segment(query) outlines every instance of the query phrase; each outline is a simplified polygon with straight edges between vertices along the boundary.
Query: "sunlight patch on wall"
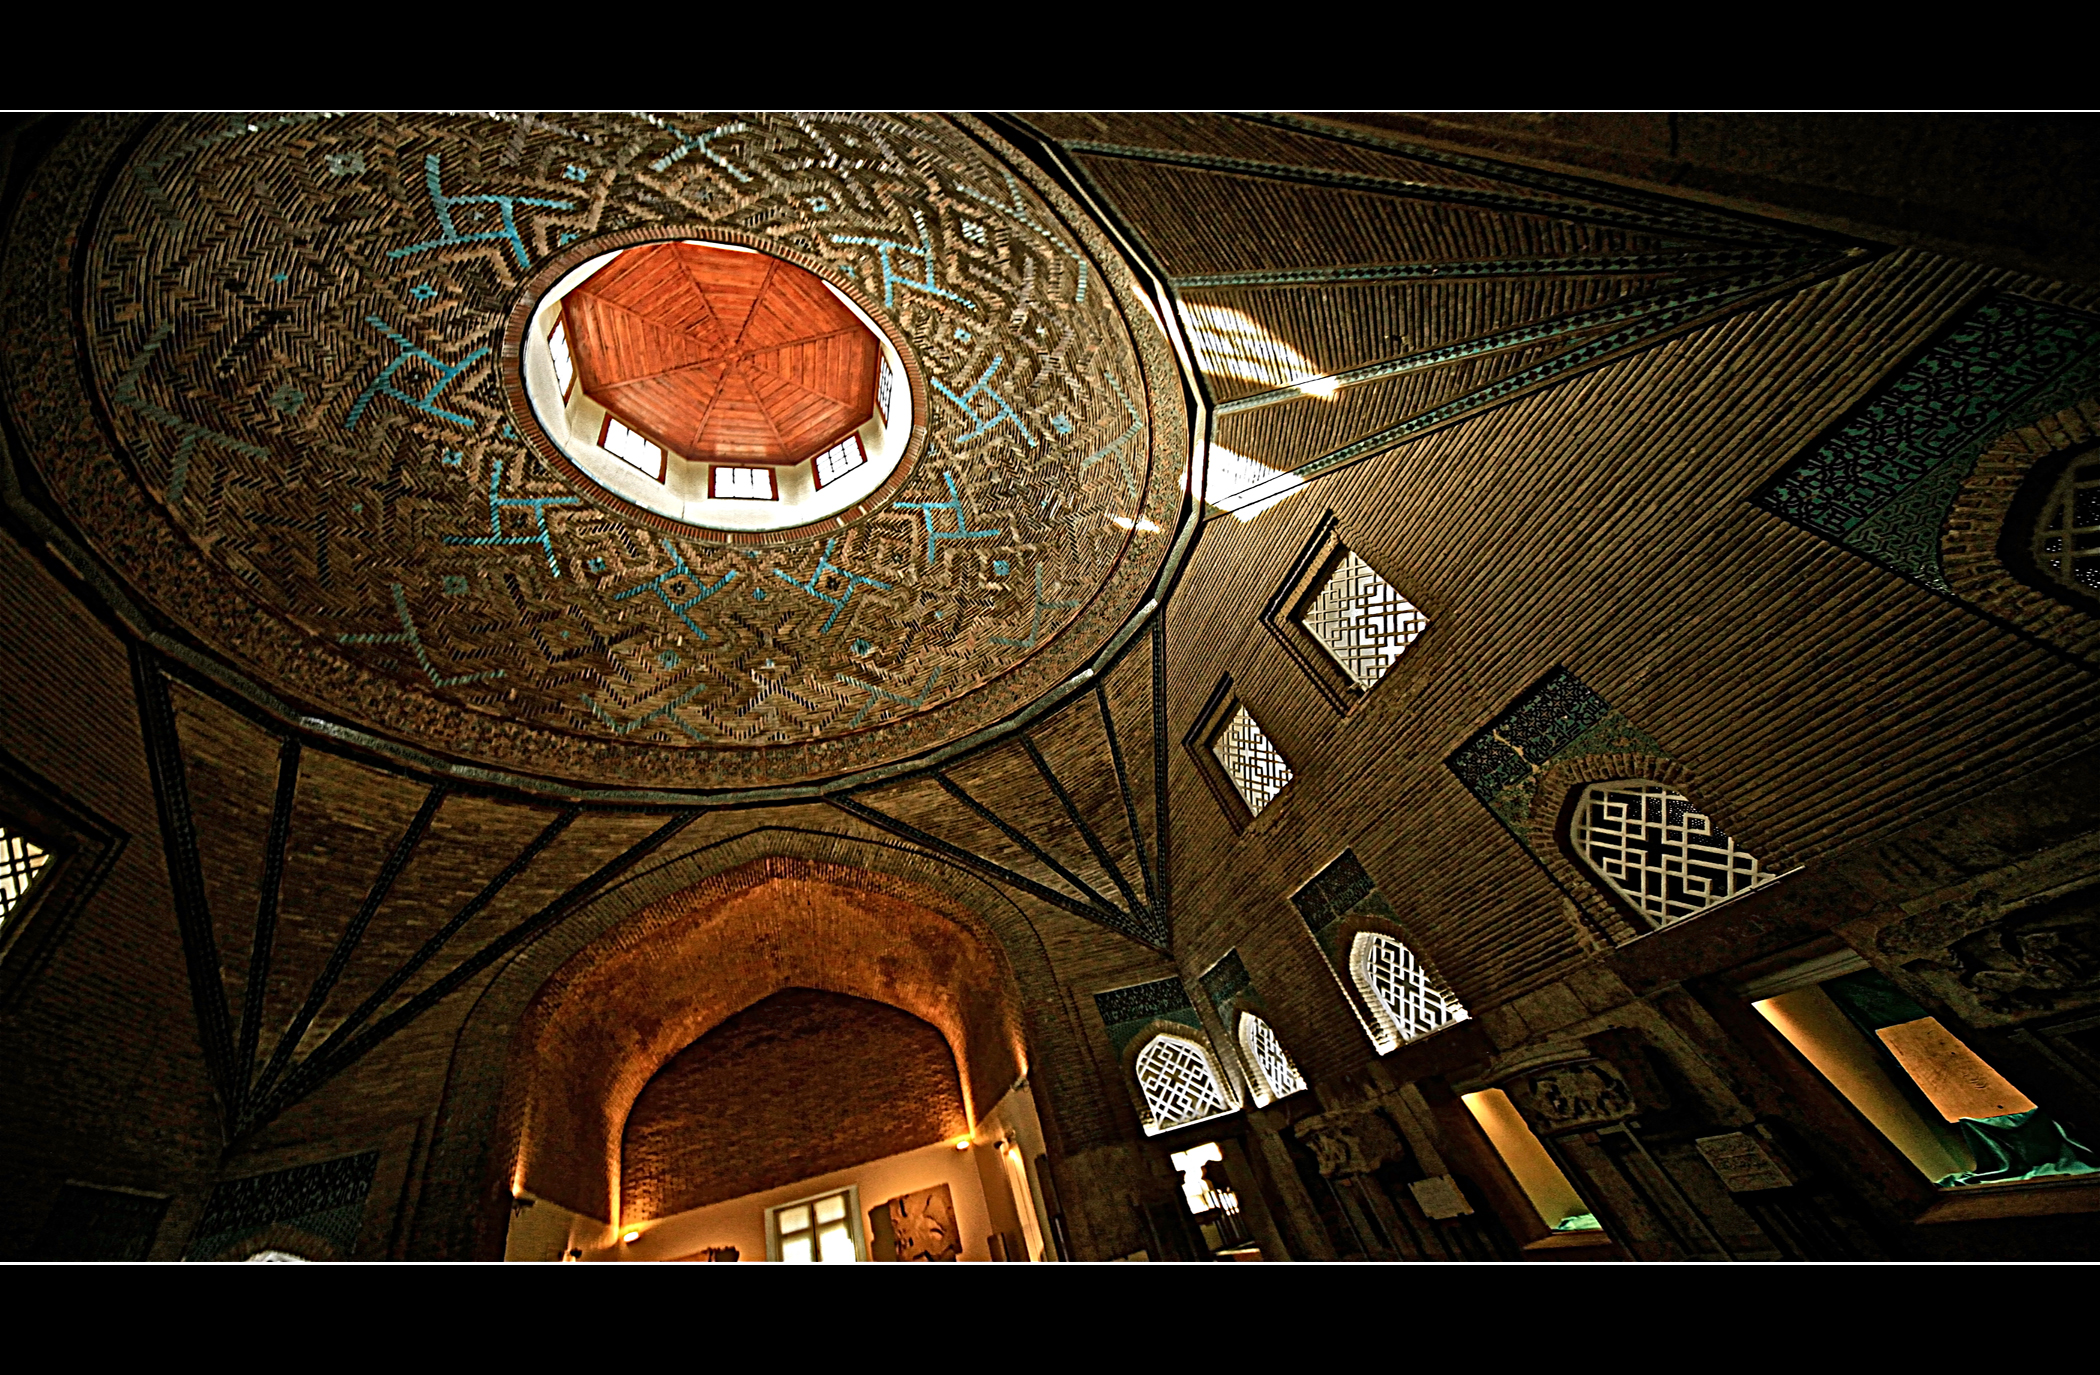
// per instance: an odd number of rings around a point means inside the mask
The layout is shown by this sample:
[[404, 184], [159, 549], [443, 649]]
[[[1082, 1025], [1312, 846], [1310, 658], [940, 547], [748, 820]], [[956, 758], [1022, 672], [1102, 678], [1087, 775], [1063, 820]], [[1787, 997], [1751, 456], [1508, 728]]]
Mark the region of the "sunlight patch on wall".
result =
[[1204, 373], [1277, 387], [1296, 386], [1307, 395], [1332, 400], [1341, 385], [1322, 368], [1282, 341], [1245, 313], [1220, 306], [1183, 303], [1180, 311]]
[[1222, 512], [1229, 512], [1242, 522], [1249, 521], [1303, 487], [1306, 480], [1295, 473], [1276, 470], [1259, 461], [1214, 444], [1208, 449], [1208, 468], [1205, 496], [1206, 504]]

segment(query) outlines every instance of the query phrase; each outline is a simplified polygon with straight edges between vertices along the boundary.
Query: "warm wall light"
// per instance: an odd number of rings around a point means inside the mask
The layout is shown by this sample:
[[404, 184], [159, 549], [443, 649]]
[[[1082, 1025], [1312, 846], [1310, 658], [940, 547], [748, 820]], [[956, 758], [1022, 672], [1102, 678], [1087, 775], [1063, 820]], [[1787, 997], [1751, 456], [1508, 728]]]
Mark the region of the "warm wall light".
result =
[[631, 1244], [638, 1240], [642, 1234], [637, 1230], [635, 1231], [628, 1231], [623, 1237], [623, 1242]]
[[954, 1142], [954, 1148], [958, 1151], [964, 1151], [968, 1149], [972, 1143], [969, 1138], [962, 1138]]

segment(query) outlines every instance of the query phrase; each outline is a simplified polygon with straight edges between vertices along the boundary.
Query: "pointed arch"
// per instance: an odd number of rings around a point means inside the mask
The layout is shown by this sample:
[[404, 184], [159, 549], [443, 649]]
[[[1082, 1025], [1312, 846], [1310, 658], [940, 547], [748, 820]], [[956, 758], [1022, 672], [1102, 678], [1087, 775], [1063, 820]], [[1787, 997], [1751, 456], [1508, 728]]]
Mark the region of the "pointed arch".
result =
[[1465, 1009], [1454, 996], [1435, 985], [1421, 961], [1401, 942], [1376, 931], [1362, 931], [1354, 938], [1349, 965], [1353, 982], [1394, 1046], [1404, 1043], [1469, 1017]]
[[1306, 1089], [1307, 1083], [1270, 1025], [1262, 1018], [1251, 1012], [1242, 1011], [1237, 1020], [1237, 1038], [1258, 1107]]
[[1190, 1036], [1160, 1031], [1147, 1040], [1136, 1054], [1133, 1070], [1150, 1119], [1143, 1125], [1147, 1135], [1155, 1135], [1234, 1112], [1238, 1106], [1226, 1085], [1228, 1081], [1206, 1045]]

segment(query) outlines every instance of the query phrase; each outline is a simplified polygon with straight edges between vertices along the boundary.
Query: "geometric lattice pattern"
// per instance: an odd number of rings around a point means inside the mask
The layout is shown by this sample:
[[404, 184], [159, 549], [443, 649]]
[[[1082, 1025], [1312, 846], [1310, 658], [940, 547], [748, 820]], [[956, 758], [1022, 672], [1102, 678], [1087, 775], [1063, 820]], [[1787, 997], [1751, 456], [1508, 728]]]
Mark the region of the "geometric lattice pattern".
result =
[[1368, 690], [1429, 625], [1428, 619], [1354, 551], [1348, 551], [1318, 594], [1301, 613], [1300, 624], [1331, 654], [1360, 689]]
[[1152, 1115], [1155, 1131], [1167, 1131], [1233, 1110], [1200, 1048], [1176, 1036], [1160, 1035], [1139, 1052], [1135, 1066], [1138, 1083]]
[[0, 826], [0, 920], [5, 920], [23, 897], [49, 859], [48, 853], [18, 833]]
[[1553, 762], [1603, 753], [1635, 752], [1668, 759], [1668, 752], [1564, 667], [1555, 667], [1447, 759], [1447, 766], [1528, 851], [1529, 816], [1540, 777]]
[[1650, 781], [1617, 781], [1590, 785], [1579, 801], [1571, 828], [1571, 839], [1579, 854], [1620, 894], [1657, 927], [1674, 922], [1770, 880], [1753, 856], [1742, 850], [1687, 798]]
[[2100, 453], [2093, 453], [2069, 465], [2050, 495], [2035, 529], [2033, 555], [2037, 568], [2066, 586], [2088, 594], [2100, 594]]
[[1253, 1066], [1270, 1099], [1279, 1099], [1306, 1088], [1307, 1084], [1267, 1022], [1251, 1013], [1242, 1013], [1239, 1022], [1239, 1038], [1247, 1063]]
[[1410, 950], [1398, 941], [1378, 933], [1362, 933], [1355, 943], [1353, 970], [1361, 990], [1391, 1017], [1400, 1041], [1405, 1042], [1465, 1018], [1469, 1015], [1456, 999], [1438, 991], [1430, 982], [1425, 970]]
[[1236, 705], [1233, 714], [1211, 748], [1253, 814], [1258, 814], [1292, 778], [1292, 771], [1244, 707]]

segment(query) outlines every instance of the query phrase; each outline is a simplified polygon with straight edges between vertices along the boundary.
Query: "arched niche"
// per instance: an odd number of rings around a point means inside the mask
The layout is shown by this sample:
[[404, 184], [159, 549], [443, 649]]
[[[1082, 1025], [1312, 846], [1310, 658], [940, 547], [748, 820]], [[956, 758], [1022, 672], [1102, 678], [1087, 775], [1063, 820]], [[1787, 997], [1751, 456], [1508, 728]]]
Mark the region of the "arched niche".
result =
[[538, 989], [513, 1039], [505, 1093], [513, 1189], [607, 1222], [618, 1216], [620, 1151], [628, 1116], [643, 1089], [667, 1063], [723, 1022], [784, 989], [808, 989], [886, 1004], [932, 1025], [955, 1058], [966, 1121], [991, 1108], [1024, 1073], [1027, 1061], [1011, 971], [997, 943], [956, 915], [935, 909], [892, 877], [843, 866], [768, 858], [747, 864], [659, 900], [578, 950]]

